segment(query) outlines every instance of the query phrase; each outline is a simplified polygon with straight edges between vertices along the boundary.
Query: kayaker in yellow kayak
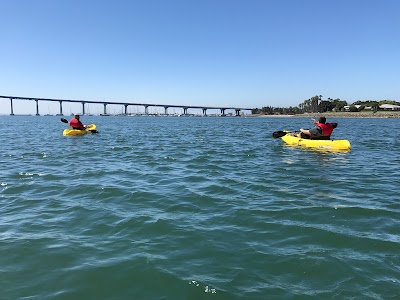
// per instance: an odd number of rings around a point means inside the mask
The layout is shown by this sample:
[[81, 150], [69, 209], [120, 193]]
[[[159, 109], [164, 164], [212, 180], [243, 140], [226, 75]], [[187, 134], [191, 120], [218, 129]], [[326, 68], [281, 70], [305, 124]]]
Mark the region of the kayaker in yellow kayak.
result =
[[326, 118], [322, 116], [322, 117], [319, 118], [318, 122], [314, 119], [312, 119], [312, 122], [317, 125], [315, 127], [308, 130], [306, 129], [301, 128], [300, 131], [300, 137], [304, 139], [328, 140], [329, 140], [331, 135], [333, 131], [337, 126], [337, 123], [328, 123], [326, 122]]
[[86, 126], [82, 124], [82, 122], [80, 120], [80, 115], [78, 114], [74, 114], [74, 118], [71, 119], [69, 123], [70, 126], [74, 129], [81, 130], [85, 130], [86, 128]]

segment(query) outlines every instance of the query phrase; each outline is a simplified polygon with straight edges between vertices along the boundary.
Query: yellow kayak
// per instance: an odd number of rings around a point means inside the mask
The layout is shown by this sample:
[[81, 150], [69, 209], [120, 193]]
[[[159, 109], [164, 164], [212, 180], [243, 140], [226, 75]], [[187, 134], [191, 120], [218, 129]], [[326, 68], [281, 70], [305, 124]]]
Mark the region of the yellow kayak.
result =
[[321, 149], [325, 150], [342, 151], [347, 151], [351, 149], [351, 143], [347, 140], [318, 140], [304, 139], [300, 138], [297, 134], [288, 132], [283, 136], [281, 138], [286, 144], [295, 146], [299, 146], [303, 147]]
[[88, 133], [96, 133], [96, 125], [94, 124], [90, 124], [89, 126], [88, 124], [85, 130], [71, 129], [65, 129], [63, 132], [63, 136], [79, 136], [84, 135]]

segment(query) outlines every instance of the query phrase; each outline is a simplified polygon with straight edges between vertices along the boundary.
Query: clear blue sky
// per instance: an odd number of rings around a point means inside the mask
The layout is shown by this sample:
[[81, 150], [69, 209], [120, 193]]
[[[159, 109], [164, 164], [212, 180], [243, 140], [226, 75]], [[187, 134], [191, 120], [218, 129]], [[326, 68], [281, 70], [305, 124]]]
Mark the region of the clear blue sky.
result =
[[[347, 101], [388, 99], [400, 101], [400, 1], [396, 0], [192, 0], [129, 1], [79, 0], [58, 1], [50, 0], [0, 0], [1, 19], [0, 34], [0, 95], [9, 95], [50, 98], [202, 105], [251, 107], [276, 106], [295, 106], [314, 95], [342, 99]], [[0, 100], [0, 114], [9, 113], [9, 100]]]

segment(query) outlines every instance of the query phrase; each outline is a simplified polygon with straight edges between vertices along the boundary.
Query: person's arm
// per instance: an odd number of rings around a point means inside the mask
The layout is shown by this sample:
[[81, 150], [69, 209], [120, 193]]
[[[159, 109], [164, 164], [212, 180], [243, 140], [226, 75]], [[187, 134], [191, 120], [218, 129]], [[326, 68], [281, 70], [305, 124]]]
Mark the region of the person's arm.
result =
[[78, 121], [79, 126], [81, 130], [85, 130], [86, 128], [85, 124], [84, 126], [83, 123], [80, 121]]
[[300, 130], [301, 133], [311, 136], [311, 135], [310, 131], [302, 128]]

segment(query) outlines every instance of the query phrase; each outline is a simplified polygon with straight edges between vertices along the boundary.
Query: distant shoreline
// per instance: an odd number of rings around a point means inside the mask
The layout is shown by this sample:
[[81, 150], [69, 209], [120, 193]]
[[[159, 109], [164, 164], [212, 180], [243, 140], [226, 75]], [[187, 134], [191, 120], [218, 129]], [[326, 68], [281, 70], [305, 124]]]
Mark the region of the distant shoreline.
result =
[[[246, 117], [250, 117], [271, 118], [319, 118], [320, 116], [324, 116], [328, 118], [400, 118], [400, 111], [379, 111], [375, 112], [369, 111], [363, 111], [361, 112], [336, 112], [314, 113], [308, 113], [292, 115], [275, 115], [253, 114], [247, 114], [242, 116]], [[36, 116], [33, 114], [15, 114], [15, 116]], [[61, 116], [57, 114], [51, 115], [47, 114], [41, 116]], [[8, 114], [0, 114], [0, 116], [11, 116]], [[208, 115], [208, 117], [220, 117], [216, 116]], [[228, 116], [231, 117], [236, 117], [234, 116]], [[201, 116], [200, 114], [196, 116]]]
[[400, 111], [380, 111], [374, 112], [370, 111], [364, 112], [337, 112], [315, 113], [307, 113], [295, 115], [251, 115], [256, 117], [271, 118], [278, 118], [280, 117], [285, 118], [289, 117], [296, 118], [316, 118], [322, 116], [329, 118], [400, 118]]

